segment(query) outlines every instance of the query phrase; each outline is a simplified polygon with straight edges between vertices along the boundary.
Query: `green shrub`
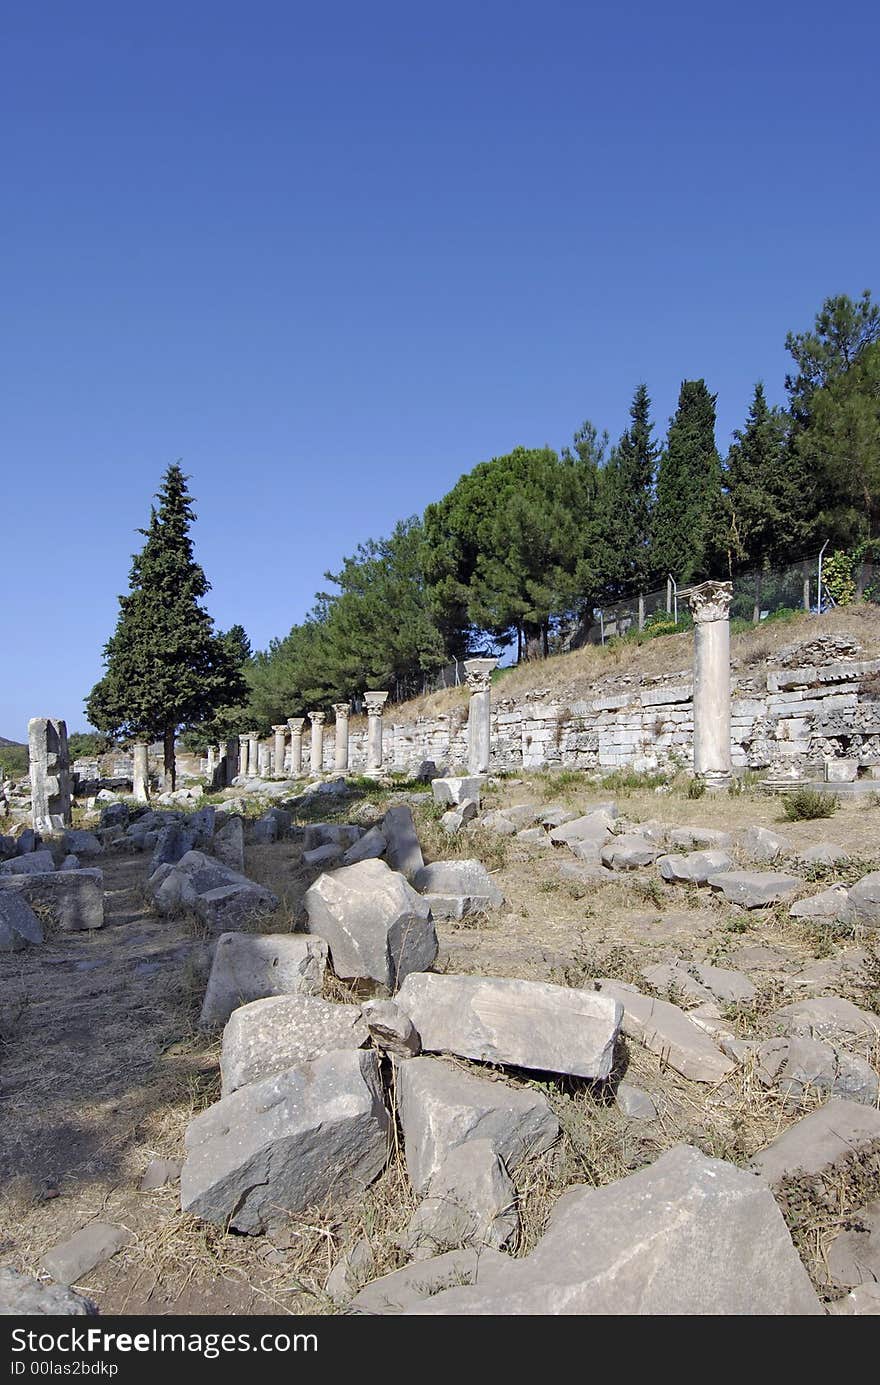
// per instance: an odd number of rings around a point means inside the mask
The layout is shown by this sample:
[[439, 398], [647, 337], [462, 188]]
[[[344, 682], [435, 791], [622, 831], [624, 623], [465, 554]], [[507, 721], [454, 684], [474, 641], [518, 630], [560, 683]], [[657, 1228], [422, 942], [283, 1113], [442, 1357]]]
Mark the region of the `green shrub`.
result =
[[818, 790], [802, 787], [782, 796], [782, 803], [786, 818], [791, 821], [808, 820], [831, 817], [839, 805], [839, 799], [834, 795]]
[[689, 780], [687, 788], [687, 797], [692, 800], [702, 798], [706, 791], [706, 784], [704, 779], [700, 776], [696, 776]]

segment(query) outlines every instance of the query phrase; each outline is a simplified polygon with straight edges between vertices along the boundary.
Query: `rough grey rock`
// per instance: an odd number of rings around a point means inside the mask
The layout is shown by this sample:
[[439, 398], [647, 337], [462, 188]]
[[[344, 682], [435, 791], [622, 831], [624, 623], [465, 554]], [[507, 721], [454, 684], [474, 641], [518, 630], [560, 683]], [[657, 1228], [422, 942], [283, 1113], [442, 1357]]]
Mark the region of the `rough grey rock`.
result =
[[[829, 1247], [826, 1258], [830, 1278], [834, 1285], [841, 1288], [856, 1288], [861, 1284], [872, 1283], [880, 1293], [880, 1201], [873, 1203], [849, 1216], [847, 1229], [840, 1231]], [[879, 1303], [874, 1311], [880, 1311]]]
[[483, 1265], [475, 1286], [447, 1289], [409, 1311], [416, 1314], [641, 1316], [648, 1315], [823, 1315], [823, 1311], [771, 1193], [746, 1172], [687, 1146], [676, 1146], [646, 1168], [603, 1188], [573, 1188], [556, 1203], [546, 1232], [529, 1256]]
[[554, 846], [565, 845], [580, 859], [599, 861], [601, 850], [611, 836], [611, 830], [617, 815], [615, 805], [608, 805], [566, 822], [550, 831], [550, 839]]
[[572, 821], [577, 816], [574, 812], [559, 805], [550, 805], [538, 811], [537, 821], [549, 831]]
[[416, 1192], [423, 1193], [452, 1150], [475, 1139], [487, 1139], [508, 1170], [514, 1170], [525, 1158], [552, 1147], [559, 1135], [559, 1124], [544, 1096], [532, 1090], [512, 1087], [465, 1073], [435, 1058], [419, 1057], [398, 1063], [396, 1070], [398, 1114], [403, 1132], [408, 1176]]
[[507, 836], [515, 836], [517, 828], [500, 810], [494, 810], [483, 815], [478, 822], [481, 827], [498, 835]]
[[65, 1241], [55, 1246], [41, 1258], [41, 1266], [56, 1282], [67, 1285], [75, 1283], [85, 1274], [108, 1259], [134, 1240], [133, 1234], [125, 1228], [108, 1223], [92, 1222], [77, 1231]]
[[601, 861], [608, 868], [617, 871], [628, 871], [652, 864], [661, 853], [662, 848], [647, 838], [636, 834], [628, 834], [612, 838], [601, 850]]
[[594, 864], [564, 861], [560, 863], [557, 869], [557, 873], [560, 879], [574, 883], [590, 886], [611, 883], [615, 880], [614, 872], [599, 864], [598, 855]]
[[6, 861], [0, 865], [0, 875], [40, 874], [51, 873], [55, 871], [55, 864], [52, 852], [47, 849], [40, 849], [25, 855], [16, 857]]
[[183, 1160], [156, 1158], [152, 1158], [148, 1164], [139, 1184], [139, 1191], [144, 1192], [156, 1191], [170, 1184], [178, 1181], [183, 1164]]
[[850, 853], [842, 847], [836, 844], [825, 842], [820, 842], [799, 850], [797, 854], [798, 861], [808, 865], [816, 864], [832, 866], [848, 859]]
[[59, 868], [60, 871], [79, 870], [82, 865], [76, 855], [70, 854], [63, 859]]
[[232, 932], [221, 935], [217, 942], [199, 1022], [204, 1026], [223, 1025], [237, 1007], [269, 996], [294, 994], [317, 995], [321, 990], [327, 962], [327, 945], [323, 938], [296, 934], [254, 935]]
[[352, 1299], [350, 1307], [354, 1313], [373, 1316], [402, 1314], [408, 1310], [415, 1309], [443, 1289], [457, 1285], [478, 1283], [480, 1274], [496, 1261], [506, 1262], [509, 1257], [490, 1248], [451, 1251], [431, 1259], [417, 1261], [371, 1282]]
[[343, 979], [366, 981], [393, 991], [409, 973], [429, 967], [437, 955], [437, 938], [429, 905], [399, 873], [380, 860], [369, 860], [322, 875], [306, 893], [304, 902], [308, 915], [308, 930], [327, 939], [335, 973]]
[[[214, 927], [222, 927], [227, 914], [231, 918], [228, 926], [252, 916], [271, 912], [278, 907], [278, 898], [268, 890], [202, 852], [191, 850], [169, 869], [168, 863], [150, 876], [147, 886], [158, 912], [164, 915], [187, 909], [199, 912], [198, 900], [202, 896], [213, 896], [202, 909], [205, 922]], [[234, 887], [239, 891], [238, 895], [216, 899], [215, 892], [227, 890]]]
[[656, 1119], [658, 1114], [656, 1105], [651, 1096], [640, 1088], [626, 1082], [620, 1082], [615, 1093], [615, 1099], [618, 1106], [624, 1115], [631, 1120], [643, 1120], [648, 1121]]
[[780, 1032], [787, 1034], [812, 1035], [825, 1039], [865, 1039], [872, 1040], [880, 1034], [880, 1017], [856, 1006], [851, 1001], [835, 996], [824, 996], [804, 999], [779, 1008], [769, 1016], [769, 1022], [779, 1027]]
[[472, 799], [466, 799], [457, 808], [451, 809], [444, 813], [440, 819], [441, 826], [448, 834], [453, 835], [469, 822], [475, 819], [479, 811], [476, 801]]
[[465, 776], [454, 778], [439, 778], [432, 781], [431, 787], [435, 802], [441, 805], [459, 806], [466, 801], [474, 801], [479, 809], [481, 793], [486, 781], [484, 776]]
[[880, 1315], [880, 1283], [868, 1282], [858, 1286], [843, 1298], [828, 1304], [828, 1314], [857, 1316], [870, 1315]]
[[279, 821], [271, 810], [264, 814], [249, 825], [249, 840], [256, 845], [263, 845], [275, 843], [281, 834], [279, 830]]
[[789, 911], [789, 916], [795, 918], [821, 918], [836, 919], [844, 917], [847, 909], [848, 891], [843, 885], [836, 885], [804, 899], [794, 902]]
[[352, 865], [364, 860], [378, 858], [384, 855], [387, 844], [381, 828], [375, 826], [370, 829], [343, 854], [341, 861], [342, 866]]
[[198, 833], [194, 826], [177, 822], [171, 822], [159, 830], [159, 836], [152, 856], [149, 870], [150, 876], [162, 865], [169, 864], [174, 865], [180, 861], [195, 848]]
[[86, 931], [100, 928], [104, 926], [103, 872], [96, 867], [82, 870], [45, 873], [0, 878], [0, 889], [19, 891], [31, 906], [46, 907], [52, 914], [58, 928], [63, 932]]
[[517, 1234], [520, 1223], [514, 1186], [490, 1140], [476, 1139], [451, 1150], [441, 1167], [431, 1178], [425, 1198], [411, 1218], [404, 1239], [404, 1249], [419, 1257], [432, 1256], [464, 1246], [490, 1246], [500, 1250], [505, 1248]]
[[880, 1147], [880, 1111], [854, 1102], [832, 1097], [826, 1104], [791, 1126], [754, 1157], [751, 1167], [761, 1178], [775, 1187], [788, 1179], [801, 1177], [814, 1178], [850, 1161], [853, 1157]]
[[27, 901], [20, 893], [11, 891], [0, 891], [0, 953], [20, 951], [29, 945], [39, 945], [45, 940], [42, 925]]
[[534, 981], [464, 975], [410, 974], [397, 995], [397, 1004], [409, 1015], [419, 1035], [423, 1051], [446, 1052], [473, 1059], [536, 1070], [570, 1074], [595, 1079], [607, 1079], [613, 1066], [614, 1048], [621, 1022], [622, 1006], [616, 1000], [596, 993]]
[[239, 873], [243, 873], [245, 861], [244, 826], [241, 817], [234, 816], [229, 818], [215, 833], [211, 845], [211, 851], [222, 864]]
[[328, 867], [340, 861], [344, 852], [341, 844], [328, 843], [303, 852], [301, 859], [303, 865], [312, 869], [316, 867]]
[[120, 827], [126, 828], [128, 826], [130, 814], [128, 805], [123, 802], [107, 804], [101, 811], [99, 824], [101, 828]]
[[669, 840], [672, 845], [694, 849], [725, 850], [733, 845], [733, 835], [723, 831], [695, 826], [686, 826], [671, 829], [669, 833]]
[[292, 1069], [242, 1088], [195, 1117], [186, 1130], [187, 1157], [181, 1174], [181, 1208], [185, 1211], [243, 1233], [258, 1234], [288, 1213], [319, 1204], [331, 1193], [338, 1200], [362, 1191], [377, 1177], [386, 1163], [390, 1122], [382, 1097], [376, 1053], [366, 1050], [334, 1052], [300, 1068]]
[[537, 810], [529, 805], [513, 805], [500, 810], [514, 825], [518, 830], [529, 827], [535, 822], [537, 815]]
[[696, 1081], [718, 1082], [734, 1070], [736, 1064], [723, 1054], [702, 1028], [689, 1019], [685, 1012], [672, 1003], [646, 996], [635, 989], [609, 979], [603, 979], [597, 983], [601, 994], [614, 998], [623, 1005], [622, 1032], [628, 1037], [638, 1040], [684, 1076]]
[[719, 850], [708, 850], [684, 854], [672, 854], [658, 857], [656, 863], [661, 876], [664, 880], [674, 883], [693, 883], [699, 885], [707, 884], [709, 876], [734, 869], [734, 860], [727, 852]]
[[337, 1050], [362, 1048], [370, 1036], [359, 1006], [334, 1004], [315, 996], [293, 994], [273, 996], [251, 1002], [234, 1010], [224, 1029], [220, 1056], [221, 1090], [224, 1097], [249, 1083], [258, 1082], [290, 1068], [301, 1066]]
[[398, 805], [388, 809], [382, 821], [382, 831], [387, 843], [385, 858], [392, 870], [398, 871], [411, 881], [424, 865], [424, 860], [416, 831], [411, 809], [405, 805]]
[[343, 853], [364, 835], [363, 828], [355, 824], [321, 823], [306, 824], [303, 834], [303, 850], [310, 851], [328, 845], [338, 846]]
[[788, 838], [763, 827], [754, 825], [741, 832], [738, 837], [738, 845], [748, 858], [762, 863], [771, 864], [794, 850], [793, 844]]
[[402, 1058], [415, 1057], [421, 1050], [420, 1038], [409, 1017], [396, 1002], [391, 1000], [374, 999], [365, 1001], [362, 1010], [362, 1015], [373, 1041], [378, 1048]]
[[94, 1315], [97, 1311], [94, 1304], [89, 1300], [65, 1287], [50, 1285], [16, 1271], [11, 1266], [1, 1266], [0, 1271], [0, 1316], [16, 1316], [27, 1317], [43, 1315], [56, 1316]]
[[537, 827], [533, 828], [527, 828], [517, 832], [516, 839], [524, 845], [535, 846], [548, 849], [552, 847], [548, 834], [543, 827]]
[[431, 863], [418, 871], [412, 879], [413, 887], [424, 896], [435, 918], [459, 919], [475, 913], [486, 912], [503, 904], [504, 897], [481, 862], [473, 859], [465, 860], [456, 859]]
[[655, 989], [663, 991], [675, 990], [687, 998], [697, 1000], [714, 999], [734, 1003], [751, 1000], [756, 994], [755, 985], [740, 972], [703, 963], [688, 964], [680, 961], [668, 964], [660, 964], [642, 969], [644, 977]]
[[818, 1091], [867, 1105], [876, 1105], [880, 1086], [877, 1073], [863, 1060], [827, 1043], [799, 1035], [788, 1038], [771, 1039], [760, 1046], [755, 1055], [755, 1071], [760, 1081], [769, 1087], [774, 1087], [793, 1102], [799, 1103], [808, 1091]]
[[848, 920], [872, 927], [880, 927], [880, 871], [870, 873], [851, 886], [848, 893], [846, 916]]
[[796, 893], [803, 885], [799, 878], [776, 872], [729, 871], [710, 876], [707, 882], [711, 888], [721, 892], [729, 902], [747, 909], [761, 908], [778, 902]]
[[268, 891], [252, 882], [248, 881], [237, 885], [222, 886], [197, 896], [194, 903], [194, 912], [201, 922], [213, 933], [244, 928], [254, 919], [273, 912], [278, 903], [277, 898]]
[[[103, 844], [94, 833], [80, 829], [70, 829], [64, 832], [62, 840], [63, 850], [67, 853], [73, 853], [82, 858], [98, 857], [104, 854], [105, 849]], [[123, 805], [110, 805], [114, 806], [125, 806]]]
[[325, 1284], [325, 1292], [332, 1301], [339, 1303], [347, 1302], [368, 1281], [373, 1269], [375, 1258], [372, 1248], [366, 1237], [360, 1237], [352, 1246], [344, 1250], [334, 1266]]

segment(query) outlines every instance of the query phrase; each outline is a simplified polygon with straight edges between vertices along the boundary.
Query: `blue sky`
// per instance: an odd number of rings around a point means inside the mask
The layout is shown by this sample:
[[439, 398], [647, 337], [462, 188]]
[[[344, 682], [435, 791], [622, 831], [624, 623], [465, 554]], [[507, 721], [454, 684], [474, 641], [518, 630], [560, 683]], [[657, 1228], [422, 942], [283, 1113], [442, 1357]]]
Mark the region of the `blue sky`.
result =
[[852, 3], [627, 4], [447, 0], [441, 5], [156, 0], [148, 6], [48, 2], [4, 9], [0, 22], [3, 213], [0, 223], [0, 441], [4, 675], [0, 681], [0, 734], [22, 740], [29, 715], [64, 715], [71, 729], [86, 729], [82, 701], [96, 678], [152, 495], [168, 462], [181, 458], [197, 499], [196, 552], [213, 584], [208, 605], [220, 627], [241, 621], [258, 647], [300, 620], [341, 556], [441, 495], [471, 466], [518, 444], [562, 446], [585, 417], [618, 435], [635, 385], [646, 380], [663, 430], [683, 379], [703, 376], [718, 395], [719, 445], [742, 422], [756, 378], [782, 401], [786, 331], [807, 328], [825, 295], [880, 288], [876, 4]]

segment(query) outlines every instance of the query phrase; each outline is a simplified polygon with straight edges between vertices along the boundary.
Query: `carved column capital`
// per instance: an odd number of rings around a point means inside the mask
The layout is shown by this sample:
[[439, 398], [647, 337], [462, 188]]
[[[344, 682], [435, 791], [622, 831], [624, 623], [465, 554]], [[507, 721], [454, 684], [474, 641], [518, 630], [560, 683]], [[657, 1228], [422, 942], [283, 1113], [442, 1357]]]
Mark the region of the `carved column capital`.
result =
[[699, 624], [728, 619], [733, 592], [732, 582], [726, 581], [708, 580], [690, 589], [687, 595], [694, 621]]
[[350, 713], [350, 703], [341, 703], [333, 704], [334, 717], [337, 722], [349, 719]]
[[323, 725], [326, 719], [326, 713], [323, 711], [309, 711], [307, 715], [313, 726], [318, 725]]
[[492, 673], [498, 664], [498, 658], [475, 658], [464, 661], [465, 678], [468, 687], [472, 693], [485, 692], [489, 691]]
[[286, 723], [281, 723], [283, 724], [273, 725], [272, 728], [273, 732], [277, 735], [282, 734], [286, 734], [288, 728]]
[[304, 716], [299, 718], [288, 718], [287, 724], [290, 730], [292, 735], [301, 735], [304, 727], [305, 720]]
[[387, 691], [366, 691], [364, 694], [364, 701], [368, 717], [381, 716], [384, 705], [389, 695]]

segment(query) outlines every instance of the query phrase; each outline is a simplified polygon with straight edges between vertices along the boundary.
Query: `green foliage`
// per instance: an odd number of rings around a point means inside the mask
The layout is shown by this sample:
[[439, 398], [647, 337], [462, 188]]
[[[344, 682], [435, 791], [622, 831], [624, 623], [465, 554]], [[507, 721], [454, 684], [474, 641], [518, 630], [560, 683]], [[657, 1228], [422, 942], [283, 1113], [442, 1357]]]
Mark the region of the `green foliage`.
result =
[[856, 594], [856, 584], [854, 574], [854, 560], [851, 554], [841, 551], [837, 551], [824, 559], [823, 570], [823, 583], [831, 598], [837, 606], [847, 606], [854, 601]]
[[29, 753], [27, 745], [11, 744], [0, 744], [0, 778], [17, 779], [27, 775], [29, 767]]
[[687, 798], [690, 800], [696, 800], [701, 798], [705, 795], [706, 789], [706, 784], [704, 779], [699, 776], [695, 776], [688, 781], [687, 790]]
[[598, 531], [594, 554], [596, 567], [595, 580], [603, 601], [612, 601], [623, 595], [647, 588], [651, 570], [651, 527], [655, 478], [659, 450], [652, 438], [653, 426], [650, 419], [650, 399], [646, 385], [642, 383], [636, 391], [630, 409], [631, 423], [599, 473], [597, 517]]
[[[797, 475], [788, 464], [788, 419], [783, 412], [768, 405], [763, 387], [759, 382], [755, 389], [745, 429], [735, 432], [724, 470], [724, 541], [730, 571], [764, 561], [781, 561], [803, 542], [803, 492]], [[760, 579], [755, 594], [755, 604], [760, 605]]]
[[68, 748], [71, 762], [76, 759], [85, 758], [93, 758], [106, 753], [112, 748], [113, 742], [112, 737], [99, 733], [89, 733], [75, 732], [68, 735]]
[[840, 801], [836, 796], [823, 791], [802, 787], [782, 796], [782, 804], [786, 818], [791, 821], [810, 820], [831, 817], [836, 811]]
[[659, 581], [668, 573], [675, 575], [680, 585], [711, 576], [724, 529], [721, 492], [721, 465], [715, 442], [715, 396], [710, 394], [703, 379], [682, 382], [676, 414], [671, 421], [666, 445], [660, 461], [653, 524], [651, 558], [653, 570]]

